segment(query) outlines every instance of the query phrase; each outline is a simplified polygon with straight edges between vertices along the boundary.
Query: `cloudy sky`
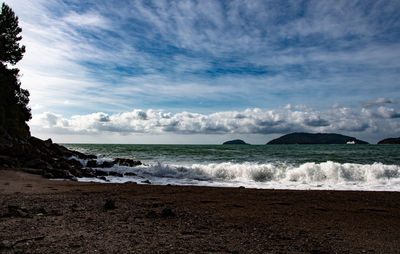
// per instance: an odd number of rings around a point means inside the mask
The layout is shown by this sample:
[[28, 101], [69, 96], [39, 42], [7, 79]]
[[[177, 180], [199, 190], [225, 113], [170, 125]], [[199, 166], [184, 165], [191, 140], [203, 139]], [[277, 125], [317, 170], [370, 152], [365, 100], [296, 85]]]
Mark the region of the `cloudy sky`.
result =
[[22, 29], [23, 43], [27, 49], [24, 59], [17, 65], [23, 75], [21, 79], [23, 87], [29, 90], [33, 117], [29, 124], [34, 135], [60, 142], [121, 143], [220, 143], [232, 138], [241, 138], [250, 143], [262, 144], [280, 135], [296, 131], [342, 133], [372, 142], [388, 137], [400, 136], [400, 1], [394, 0], [351, 1], [347, 0], [285, 1], [234, 0], [230, 1], [205, 0], [193, 1], [127, 1], [7, 0], [7, 4], [17, 13]]

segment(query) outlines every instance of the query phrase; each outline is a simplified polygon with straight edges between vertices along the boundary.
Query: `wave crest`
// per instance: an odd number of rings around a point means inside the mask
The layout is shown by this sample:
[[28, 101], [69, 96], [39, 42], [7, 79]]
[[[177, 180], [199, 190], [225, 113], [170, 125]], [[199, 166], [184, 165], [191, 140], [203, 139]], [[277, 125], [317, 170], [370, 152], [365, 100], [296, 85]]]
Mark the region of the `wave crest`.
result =
[[158, 163], [153, 165], [130, 168], [128, 167], [116, 166], [110, 170], [117, 171], [121, 173], [131, 172], [135, 172], [139, 178], [146, 178], [157, 184], [164, 184], [168, 183], [179, 184], [225, 186], [237, 186], [241, 185], [250, 187], [265, 188], [281, 188], [301, 189], [317, 187], [328, 189], [332, 189], [391, 190], [400, 191], [400, 166], [396, 165], [388, 165], [380, 163], [366, 164], [345, 163], [343, 164], [330, 161], [320, 163], [310, 162], [299, 165], [291, 165], [283, 163], [269, 163], [261, 164], [248, 162], [240, 163], [234, 163], [230, 162], [203, 164], [181, 165], [170, 165]]

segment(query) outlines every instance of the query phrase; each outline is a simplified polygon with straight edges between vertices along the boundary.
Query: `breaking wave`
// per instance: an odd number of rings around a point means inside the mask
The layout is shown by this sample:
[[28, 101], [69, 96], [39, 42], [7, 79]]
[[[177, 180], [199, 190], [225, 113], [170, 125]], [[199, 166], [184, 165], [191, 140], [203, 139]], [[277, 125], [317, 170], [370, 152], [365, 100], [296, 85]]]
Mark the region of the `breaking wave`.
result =
[[136, 176], [112, 177], [110, 176], [108, 180], [112, 182], [141, 181], [139, 180], [147, 179], [156, 184], [196, 185], [211, 186], [227, 186], [234, 187], [241, 186], [259, 188], [292, 189], [325, 189], [348, 190], [381, 190], [400, 191], [400, 166], [396, 165], [388, 165], [380, 163], [366, 164], [340, 163], [328, 161], [320, 163], [309, 162], [298, 165], [290, 165], [283, 163], [269, 163], [263, 164], [247, 162], [241, 163], [234, 163], [230, 162], [203, 164], [179, 165], [172, 165], [157, 163], [153, 165], [141, 166], [132, 168], [119, 166], [108, 169], [124, 174], [128, 172], [134, 172]]

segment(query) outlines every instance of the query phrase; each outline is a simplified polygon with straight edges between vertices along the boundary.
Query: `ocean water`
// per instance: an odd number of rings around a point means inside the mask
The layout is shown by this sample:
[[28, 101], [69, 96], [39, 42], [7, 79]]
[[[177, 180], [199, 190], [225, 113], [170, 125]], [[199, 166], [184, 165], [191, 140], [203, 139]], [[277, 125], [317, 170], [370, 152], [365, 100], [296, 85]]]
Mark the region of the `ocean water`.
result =
[[[135, 167], [115, 166], [109, 169], [101, 169], [116, 171], [122, 173], [132, 172], [137, 175], [120, 177], [108, 176], [107, 180], [111, 182], [125, 182], [132, 181], [140, 183], [148, 179], [153, 184], [192, 185], [226, 187], [239, 187], [271, 189], [310, 189], [400, 191], [400, 145], [251, 145], [247, 146], [233, 145], [229, 146], [223, 145], [140, 145], [62, 144], [68, 148], [82, 152], [97, 155], [99, 162], [119, 157], [143, 161], [144, 165]], [[99, 179], [81, 178], [80, 181], [104, 181]]]

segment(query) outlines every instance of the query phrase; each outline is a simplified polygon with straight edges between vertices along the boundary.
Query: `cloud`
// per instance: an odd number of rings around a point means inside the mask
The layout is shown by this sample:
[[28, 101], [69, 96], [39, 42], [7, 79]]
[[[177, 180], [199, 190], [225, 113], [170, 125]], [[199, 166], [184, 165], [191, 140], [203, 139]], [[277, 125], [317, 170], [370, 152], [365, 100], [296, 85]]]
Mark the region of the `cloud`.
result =
[[[400, 47], [398, 33], [400, 24], [397, 18], [399, 3], [395, 1], [289, 1], [147, 1], [43, 1], [8, 0], [9, 4], [20, 18], [23, 40], [28, 50], [20, 64], [22, 85], [30, 91], [35, 120], [43, 118], [44, 128], [73, 133], [200, 133], [254, 133], [267, 134], [301, 130], [320, 131], [364, 131], [381, 130], [389, 119], [397, 120], [399, 110], [394, 105], [399, 96]], [[363, 109], [346, 110], [343, 105], [365, 101]], [[278, 108], [285, 104], [301, 105], [309, 102], [315, 109], [293, 107], [284, 109]], [[168, 112], [153, 110], [129, 111], [133, 108], [161, 108]], [[324, 111], [324, 106], [337, 104], [332, 110]], [[275, 108], [258, 111], [253, 108]]]
[[395, 99], [387, 98], [378, 98], [374, 101], [363, 102], [363, 106], [369, 108], [367, 107], [382, 106], [386, 104], [395, 104], [396, 102], [396, 100]]
[[377, 109], [377, 111], [378, 115], [384, 118], [400, 118], [400, 111], [397, 111], [393, 108], [389, 108], [381, 106]]
[[64, 21], [72, 25], [80, 27], [95, 27], [103, 29], [108, 29], [110, 28], [109, 23], [103, 16], [98, 13], [94, 12], [90, 12], [82, 14], [79, 14], [75, 12], [71, 12], [66, 16], [64, 17]]
[[[263, 110], [256, 108], [239, 111], [227, 111], [203, 114], [188, 112], [173, 113], [149, 109], [145, 111], [138, 109], [131, 111], [110, 115], [102, 112], [85, 115], [75, 115], [68, 119], [56, 114], [47, 112], [34, 117], [30, 123], [33, 130], [45, 131], [51, 133], [55, 127], [58, 133], [61, 129], [72, 134], [96, 134], [117, 133], [125, 135], [140, 133], [154, 134], [155, 135], [172, 133], [189, 135], [202, 134], [280, 134], [297, 131], [318, 132], [355, 132], [376, 131], [384, 126], [383, 122], [400, 116], [396, 111], [380, 107], [374, 113], [375, 118], [371, 118], [370, 112], [364, 109], [358, 110], [347, 108], [337, 108], [324, 111], [319, 111], [305, 107], [286, 107], [272, 110]], [[389, 119], [382, 121], [382, 116]], [[396, 128], [400, 127], [398, 122]]]

